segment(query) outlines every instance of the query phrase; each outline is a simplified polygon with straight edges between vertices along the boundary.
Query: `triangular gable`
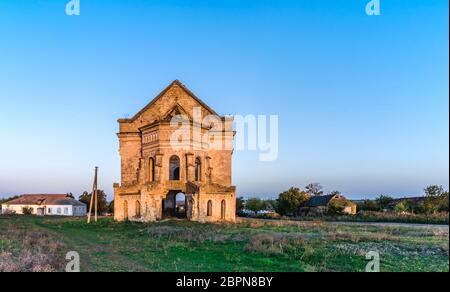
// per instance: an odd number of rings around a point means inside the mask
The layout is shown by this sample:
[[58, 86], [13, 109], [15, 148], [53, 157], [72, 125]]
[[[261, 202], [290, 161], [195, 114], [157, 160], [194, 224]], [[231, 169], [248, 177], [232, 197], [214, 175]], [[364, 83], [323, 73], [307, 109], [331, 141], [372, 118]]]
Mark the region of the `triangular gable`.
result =
[[188, 112], [180, 105], [177, 103], [165, 114], [164, 114], [161, 120], [164, 121], [171, 121], [173, 117], [181, 115], [186, 116], [187, 116], [190, 121], [192, 121], [192, 119]]
[[130, 119], [122, 119], [122, 121], [131, 122], [135, 121], [137, 119], [144, 113], [152, 106], [162, 97], [174, 86], [176, 85], [178, 86], [197, 102], [203, 107], [212, 115], [220, 116], [217, 113], [206, 104], [193, 93], [178, 80], [175, 80], [159, 94], [148, 104], [146, 106]]

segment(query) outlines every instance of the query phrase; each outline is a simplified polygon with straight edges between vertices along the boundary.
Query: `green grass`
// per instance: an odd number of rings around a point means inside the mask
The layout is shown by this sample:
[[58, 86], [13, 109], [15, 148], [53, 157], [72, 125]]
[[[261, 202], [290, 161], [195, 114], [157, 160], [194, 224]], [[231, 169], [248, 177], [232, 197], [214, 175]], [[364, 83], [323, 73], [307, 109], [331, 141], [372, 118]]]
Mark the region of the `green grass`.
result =
[[[375, 250], [381, 253], [381, 271], [449, 271], [448, 240], [448, 228], [422, 228], [388, 227], [364, 225], [338, 225], [321, 222], [264, 222], [252, 220], [246, 220], [238, 224], [203, 224], [185, 221], [170, 221], [144, 224], [140, 223], [116, 223], [108, 218], [103, 218], [97, 223], [87, 225], [83, 219], [24, 217], [0, 217], [0, 254], [10, 254], [8, 261], [20, 261], [21, 249], [38, 250], [39, 243], [28, 243], [22, 239], [36, 233], [45, 238], [51, 238], [60, 243], [54, 247], [57, 251], [48, 250], [47, 252], [58, 256], [48, 260], [47, 264], [53, 265], [54, 270], [63, 270], [64, 262], [57, 260], [64, 257], [65, 252], [76, 251], [80, 254], [82, 271], [89, 271], [276, 271], [364, 271], [367, 263], [365, 255], [368, 251]], [[23, 232], [12, 232], [19, 227]]]
[[329, 222], [354, 222], [365, 223], [369, 222], [380, 223], [399, 223], [422, 224], [447, 225], [449, 224], [449, 213], [447, 212], [432, 214], [401, 214], [393, 212], [380, 212], [366, 211], [353, 215], [323, 215], [316, 217], [312, 216], [296, 217], [277, 217], [273, 218], [273, 215], [262, 214], [255, 217], [261, 219], [291, 220], [304, 221], [317, 221], [317, 220]]

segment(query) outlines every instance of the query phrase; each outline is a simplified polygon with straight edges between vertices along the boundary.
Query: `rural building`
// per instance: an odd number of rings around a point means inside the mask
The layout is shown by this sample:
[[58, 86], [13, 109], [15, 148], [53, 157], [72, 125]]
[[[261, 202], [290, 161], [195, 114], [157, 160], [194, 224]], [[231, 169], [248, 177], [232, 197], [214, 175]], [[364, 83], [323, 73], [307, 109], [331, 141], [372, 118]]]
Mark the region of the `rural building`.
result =
[[[121, 161], [121, 183], [114, 184], [115, 210], [115, 220], [153, 221], [171, 217], [180, 217], [202, 222], [225, 221], [235, 222], [236, 187], [232, 185], [232, 146], [235, 133], [232, 126], [232, 119], [219, 115], [190, 91], [183, 84], [176, 80], [133, 117], [128, 119], [118, 119], [119, 131], [118, 135]], [[172, 138], [179, 133], [179, 125], [187, 126], [188, 139]], [[216, 123], [208, 124], [203, 122], [206, 117], [211, 117], [223, 125], [221, 128], [213, 127]]]
[[348, 200], [343, 196], [339, 194], [334, 195], [314, 196], [304, 203], [300, 210], [301, 215], [306, 216], [318, 216], [323, 215], [328, 213], [333, 204], [336, 206], [341, 206], [342, 210], [341, 212], [345, 214], [356, 214], [357, 210], [357, 205], [354, 203]]
[[1, 204], [2, 214], [10, 213], [15, 214], [24, 214], [24, 208], [31, 210], [31, 214], [42, 216], [85, 216], [87, 212], [85, 204], [74, 199], [66, 195], [34, 194], [36, 195], [23, 195], [16, 199]]

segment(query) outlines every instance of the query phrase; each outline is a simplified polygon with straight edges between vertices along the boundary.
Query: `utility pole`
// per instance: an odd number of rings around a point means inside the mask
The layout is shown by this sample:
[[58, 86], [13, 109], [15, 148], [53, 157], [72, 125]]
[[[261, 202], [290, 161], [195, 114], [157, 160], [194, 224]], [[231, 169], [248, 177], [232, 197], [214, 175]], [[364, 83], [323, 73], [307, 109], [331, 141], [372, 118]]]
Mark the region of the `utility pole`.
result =
[[89, 211], [88, 214], [88, 218], [87, 223], [90, 224], [91, 220], [91, 216], [93, 204], [94, 204], [94, 213], [95, 211], [94, 219], [96, 223], [98, 219], [97, 212], [98, 204], [97, 187], [98, 167], [95, 167], [95, 172], [93, 185], [93, 189], [91, 194]]

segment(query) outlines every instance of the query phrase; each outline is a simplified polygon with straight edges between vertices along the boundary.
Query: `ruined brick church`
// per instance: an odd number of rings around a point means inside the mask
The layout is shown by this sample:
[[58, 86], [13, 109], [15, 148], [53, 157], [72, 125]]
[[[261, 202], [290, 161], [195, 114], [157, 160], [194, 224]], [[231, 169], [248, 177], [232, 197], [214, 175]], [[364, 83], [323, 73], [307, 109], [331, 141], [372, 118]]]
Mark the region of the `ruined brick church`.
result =
[[[199, 222], [235, 221], [236, 197], [236, 187], [232, 185], [232, 145], [235, 133], [231, 125], [226, 123], [220, 130], [210, 125], [198, 124], [195, 119], [195, 112], [203, 117], [213, 116], [222, 122], [226, 120], [225, 116], [220, 116], [212, 109], [197, 97], [180, 82], [176, 80], [133, 117], [128, 119], [119, 119], [119, 138], [121, 162], [121, 183], [114, 184], [115, 220], [120, 221], [128, 220], [145, 222], [177, 217]], [[196, 125], [202, 135], [188, 135], [189, 139], [182, 148], [173, 146], [173, 134], [177, 129], [172, 121], [178, 116], [186, 117], [183, 121], [192, 128]], [[220, 133], [212, 139], [199, 139], [215, 131]], [[210, 143], [223, 143], [224, 147], [211, 147]]]

